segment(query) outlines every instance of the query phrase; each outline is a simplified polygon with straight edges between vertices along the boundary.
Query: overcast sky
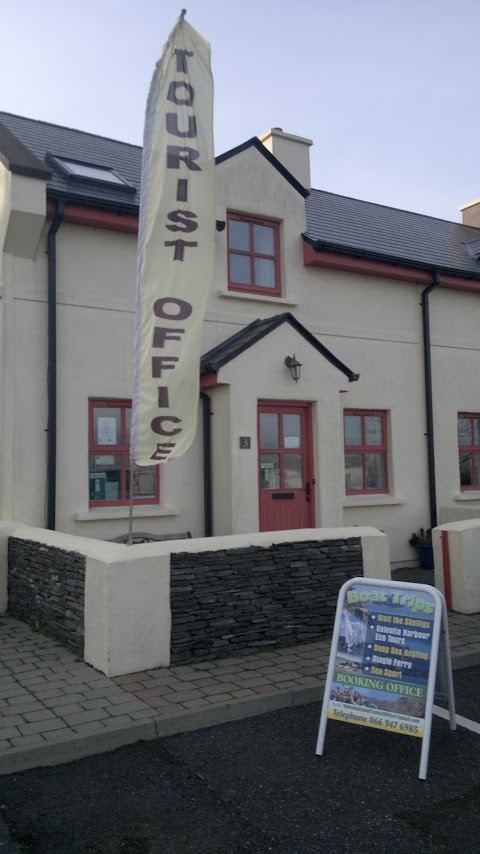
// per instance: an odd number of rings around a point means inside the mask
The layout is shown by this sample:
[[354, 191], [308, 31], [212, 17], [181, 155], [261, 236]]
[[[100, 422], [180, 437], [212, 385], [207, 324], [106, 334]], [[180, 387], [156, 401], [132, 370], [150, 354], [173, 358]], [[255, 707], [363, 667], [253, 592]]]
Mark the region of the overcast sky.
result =
[[[315, 140], [311, 152], [313, 187], [459, 221], [458, 205], [480, 197], [478, 49], [480, 26], [480, 0], [229, 0], [185, 0], [188, 21], [211, 43], [215, 91], [215, 150], [220, 153], [273, 126]], [[161, 0], [0, 0], [2, 31], [0, 55], [0, 109], [141, 145], [146, 97], [153, 67], [182, 6]]]

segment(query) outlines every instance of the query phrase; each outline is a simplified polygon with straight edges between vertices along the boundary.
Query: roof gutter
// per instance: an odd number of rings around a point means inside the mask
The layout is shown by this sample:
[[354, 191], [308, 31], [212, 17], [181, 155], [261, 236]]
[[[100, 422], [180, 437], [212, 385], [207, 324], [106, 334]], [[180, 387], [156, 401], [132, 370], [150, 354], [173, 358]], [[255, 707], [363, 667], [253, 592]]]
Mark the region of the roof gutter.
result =
[[480, 273], [470, 272], [464, 270], [447, 267], [438, 266], [438, 265], [388, 254], [372, 250], [351, 247], [323, 240], [314, 240], [304, 233], [302, 236], [305, 242], [312, 246], [314, 250], [320, 252], [322, 251], [336, 253], [348, 257], [376, 261], [394, 266], [406, 267], [434, 274], [440, 274], [462, 278], [468, 280], [480, 280]]
[[57, 266], [56, 259], [56, 236], [64, 217], [64, 205], [62, 201], [57, 201], [55, 216], [51, 224], [47, 238], [48, 292], [48, 357], [47, 380], [47, 404], [48, 410], [47, 431], [47, 514], [46, 525], [48, 529], [55, 530], [56, 522], [56, 480], [57, 458], [57, 342], [56, 319], [57, 298], [56, 287]]
[[437, 524], [436, 483], [434, 439], [433, 400], [431, 354], [430, 320], [429, 309], [429, 294], [439, 286], [439, 274], [435, 269], [431, 283], [422, 291], [421, 298], [423, 335], [424, 371], [426, 418], [427, 458], [429, 493], [430, 525], [432, 530]]
[[122, 214], [133, 215], [138, 217], [139, 213], [139, 207], [138, 203], [127, 201], [121, 199], [115, 200], [104, 200], [94, 196], [82, 195], [82, 196], [51, 188], [47, 188], [47, 201], [55, 204], [60, 201], [65, 205], [70, 204], [76, 206], [90, 207], [101, 210], [105, 210]]

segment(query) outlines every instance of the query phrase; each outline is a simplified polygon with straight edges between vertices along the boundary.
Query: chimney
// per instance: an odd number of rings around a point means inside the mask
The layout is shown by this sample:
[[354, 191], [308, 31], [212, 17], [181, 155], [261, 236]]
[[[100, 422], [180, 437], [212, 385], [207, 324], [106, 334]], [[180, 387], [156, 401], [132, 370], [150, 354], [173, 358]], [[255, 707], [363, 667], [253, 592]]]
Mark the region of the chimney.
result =
[[312, 140], [286, 133], [280, 128], [272, 128], [258, 138], [263, 144], [301, 184], [304, 188], [311, 190], [310, 175], [310, 168], [309, 147], [313, 144]]
[[480, 199], [476, 199], [466, 204], [460, 206], [459, 210], [462, 211], [462, 221], [464, 225], [480, 228]]

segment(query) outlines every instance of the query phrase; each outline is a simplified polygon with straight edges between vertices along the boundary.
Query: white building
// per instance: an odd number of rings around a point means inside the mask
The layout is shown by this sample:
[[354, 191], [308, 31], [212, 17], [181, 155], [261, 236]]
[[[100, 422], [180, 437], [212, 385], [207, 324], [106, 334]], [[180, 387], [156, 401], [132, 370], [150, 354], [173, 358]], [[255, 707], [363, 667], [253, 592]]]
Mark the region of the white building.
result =
[[[191, 531], [194, 536], [289, 528], [371, 524], [389, 534], [392, 562], [404, 564], [415, 558], [407, 542], [413, 530], [435, 522], [480, 515], [480, 261], [480, 202], [466, 206], [462, 225], [310, 189], [309, 141], [274, 129], [217, 158], [216, 268], [205, 320], [199, 429], [191, 450], [157, 470], [140, 469], [134, 476], [135, 528], [161, 534]], [[127, 532], [129, 475], [127, 462], [132, 379], [136, 244], [141, 155], [139, 147], [0, 112], [1, 370], [0, 517], [105, 540]], [[289, 356], [302, 364], [298, 382], [285, 362]]]

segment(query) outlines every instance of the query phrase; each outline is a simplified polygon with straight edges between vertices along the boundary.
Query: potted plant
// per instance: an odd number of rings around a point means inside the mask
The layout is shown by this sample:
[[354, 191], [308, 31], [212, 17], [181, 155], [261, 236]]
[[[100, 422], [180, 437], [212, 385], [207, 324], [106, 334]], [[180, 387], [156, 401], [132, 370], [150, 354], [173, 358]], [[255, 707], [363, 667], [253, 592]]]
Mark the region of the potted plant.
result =
[[415, 548], [421, 568], [432, 570], [434, 569], [432, 536], [431, 529], [425, 529], [422, 527], [419, 531], [413, 533], [409, 541], [410, 545]]

